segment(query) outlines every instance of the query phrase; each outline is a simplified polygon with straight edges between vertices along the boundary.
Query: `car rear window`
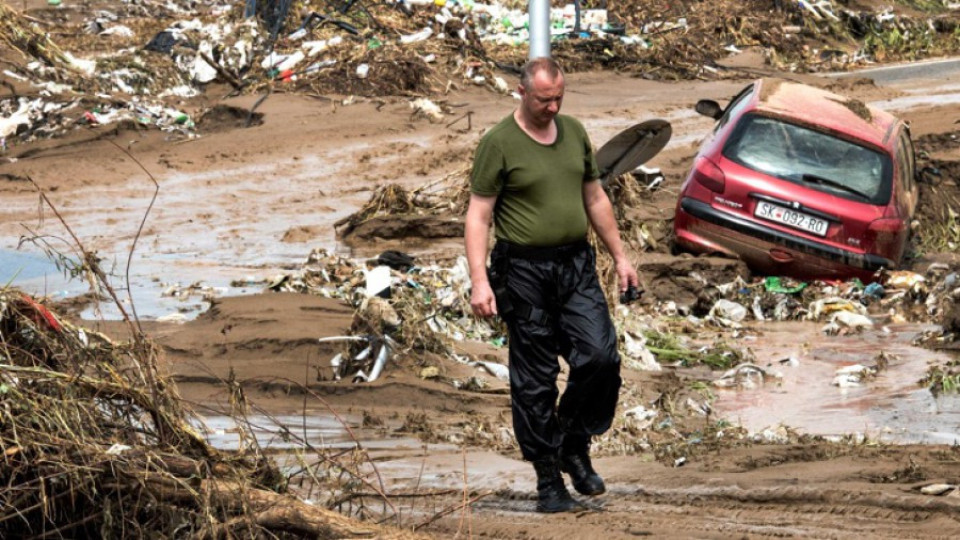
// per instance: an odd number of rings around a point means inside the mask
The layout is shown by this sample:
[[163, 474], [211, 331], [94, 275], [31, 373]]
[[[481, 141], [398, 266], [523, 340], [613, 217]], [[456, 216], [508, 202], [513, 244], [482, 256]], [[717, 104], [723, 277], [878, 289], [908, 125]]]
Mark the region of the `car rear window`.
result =
[[889, 203], [892, 180], [892, 162], [886, 154], [816, 130], [757, 114], [748, 114], [743, 117], [724, 147], [723, 154], [726, 158], [753, 170], [790, 181], [820, 191], [833, 194], [846, 199], [880, 205]]

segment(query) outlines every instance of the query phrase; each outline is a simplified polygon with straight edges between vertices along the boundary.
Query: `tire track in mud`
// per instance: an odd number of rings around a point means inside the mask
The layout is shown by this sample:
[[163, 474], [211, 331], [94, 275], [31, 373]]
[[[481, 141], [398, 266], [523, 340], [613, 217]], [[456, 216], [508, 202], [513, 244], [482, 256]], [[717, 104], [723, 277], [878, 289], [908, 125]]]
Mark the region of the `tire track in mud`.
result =
[[831, 538], [861, 536], [872, 538], [956, 538], [960, 533], [960, 497], [937, 498], [912, 494], [794, 486], [782, 486], [762, 488], [720, 487], [698, 485], [681, 488], [611, 486], [606, 495], [587, 501], [594, 509], [582, 513], [550, 516], [534, 514], [536, 493], [505, 491], [477, 503], [474, 507], [477, 517], [494, 513], [503, 528], [511, 521], [515, 527], [527, 528], [531, 521], [540, 521], [560, 538], [564, 529], [576, 527], [576, 535], [594, 527], [600, 528], [612, 522], [622, 523], [628, 536], [659, 535], [666, 531], [673, 537], [725, 537], [729, 535], [747, 535], [751, 537], [790, 537]]

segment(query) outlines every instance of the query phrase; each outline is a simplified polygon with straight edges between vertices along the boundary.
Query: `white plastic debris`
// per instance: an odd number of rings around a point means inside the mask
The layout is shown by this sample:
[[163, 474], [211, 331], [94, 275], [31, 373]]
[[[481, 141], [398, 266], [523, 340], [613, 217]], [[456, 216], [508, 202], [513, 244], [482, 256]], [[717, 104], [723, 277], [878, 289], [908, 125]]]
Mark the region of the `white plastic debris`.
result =
[[293, 68], [306, 57], [303, 51], [298, 50], [287, 57], [277, 64], [275, 67], [278, 71], [284, 71], [289, 70]]
[[369, 297], [377, 295], [388, 289], [391, 284], [390, 266], [381, 265], [370, 270], [364, 271], [366, 284], [365, 287], [365, 295]]
[[411, 107], [415, 112], [419, 112], [423, 114], [433, 122], [438, 122], [443, 120], [444, 115], [440, 107], [427, 98], [419, 98], [411, 102]]
[[634, 426], [639, 429], [645, 429], [651, 426], [654, 420], [658, 416], [658, 412], [655, 410], [648, 409], [641, 405], [639, 405], [624, 412], [625, 418], [629, 419]]
[[502, 381], [509, 382], [509, 370], [508, 366], [494, 362], [478, 361], [477, 363], [493, 376]]
[[133, 448], [130, 446], [118, 443], [114, 443], [106, 452], [106, 454], [111, 455], [119, 455], [124, 452]]
[[131, 37], [135, 34], [129, 27], [122, 25], [116, 25], [99, 32], [99, 35], [104, 36]]
[[759, 321], [764, 321], [765, 319], [760, 301], [760, 296], [754, 296], [751, 308], [754, 318]]
[[32, 108], [31, 103], [25, 100], [21, 100], [18, 110], [6, 118], [0, 117], [0, 137], [6, 137], [16, 133], [19, 126], [30, 123]]
[[823, 327], [822, 331], [827, 334], [831, 335], [835, 335], [843, 331], [859, 332], [873, 327], [873, 321], [865, 315], [860, 314], [847, 311], [840, 311], [834, 313], [831, 317], [829, 323]]
[[763, 385], [768, 378], [779, 379], [783, 378], [781, 374], [774, 372], [768, 371], [754, 364], [745, 363], [737, 366], [727, 371], [719, 378], [713, 381], [713, 385], [722, 388], [732, 388], [753, 389]]
[[336, 36], [328, 40], [321, 40], [304, 42], [301, 47], [308, 57], [314, 56], [332, 47], [339, 45], [343, 40], [341, 36]]
[[846, 366], [837, 370], [833, 379], [832, 384], [841, 388], [845, 388], [858, 387], [866, 379], [876, 374], [876, 369], [858, 364]]
[[92, 76], [96, 71], [96, 60], [90, 60], [80, 59], [73, 56], [68, 52], [64, 51], [63, 54], [66, 59], [69, 66], [74, 69], [88, 76]]
[[194, 60], [194, 65], [190, 72], [192, 80], [196, 81], [197, 83], [204, 84], [208, 83], [216, 79], [218, 75], [217, 70], [206, 61], [203, 57], [213, 58], [213, 44], [206, 40], [201, 42]]
[[359, 78], [364, 79], [368, 76], [369, 72], [369, 64], [359, 64], [356, 69], [356, 74]]
[[725, 299], [720, 299], [711, 309], [708, 315], [714, 318], [734, 322], [740, 322], [744, 320], [747, 314], [747, 309], [741, 304]]
[[400, 43], [406, 44], [425, 40], [429, 38], [433, 33], [432, 27], [425, 27], [424, 29], [418, 32], [412, 34], [404, 35], [400, 36]]
[[381, 345], [368, 378], [369, 383], [378, 379], [389, 357], [390, 353], [390, 337], [386, 337]]
[[330, 367], [333, 372], [335, 380], [340, 380], [341, 377], [340, 370], [342, 363], [342, 359], [343, 357], [341, 353], [337, 353], [330, 361]]
[[627, 367], [643, 371], [661, 371], [662, 367], [657, 361], [654, 355], [646, 346], [646, 339], [642, 334], [626, 331], [623, 333], [624, 341], [624, 347], [627, 358], [626, 363]]
[[922, 494], [927, 495], [939, 496], [944, 495], [952, 491], [958, 487], [952, 484], [932, 484], [923, 487], [919, 490]]

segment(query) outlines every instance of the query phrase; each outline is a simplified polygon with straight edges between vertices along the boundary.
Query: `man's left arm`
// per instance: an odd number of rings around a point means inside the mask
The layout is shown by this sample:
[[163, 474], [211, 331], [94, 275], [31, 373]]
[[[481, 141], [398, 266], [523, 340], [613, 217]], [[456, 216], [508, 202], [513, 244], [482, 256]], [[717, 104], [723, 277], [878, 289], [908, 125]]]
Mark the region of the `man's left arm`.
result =
[[620, 293], [626, 291], [629, 286], [639, 287], [639, 280], [635, 270], [624, 252], [612, 206], [599, 180], [594, 180], [583, 183], [583, 199], [589, 221], [614, 260], [619, 282]]

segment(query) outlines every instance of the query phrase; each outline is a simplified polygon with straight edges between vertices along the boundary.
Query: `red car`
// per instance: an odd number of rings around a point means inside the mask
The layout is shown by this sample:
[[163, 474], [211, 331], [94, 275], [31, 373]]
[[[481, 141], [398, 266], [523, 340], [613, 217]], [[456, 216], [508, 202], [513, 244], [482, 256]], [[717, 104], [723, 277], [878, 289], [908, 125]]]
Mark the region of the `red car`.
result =
[[859, 278], [870, 281], [879, 268], [896, 268], [903, 258], [918, 197], [917, 176], [914, 152], [907, 124], [892, 115], [857, 101], [806, 85], [775, 79], [760, 79], [741, 90], [724, 110], [715, 101], [701, 100], [695, 110], [718, 121], [702, 145], [681, 190], [674, 219], [675, 249], [699, 253], [720, 253], [741, 258], [757, 273], [806, 279]]

